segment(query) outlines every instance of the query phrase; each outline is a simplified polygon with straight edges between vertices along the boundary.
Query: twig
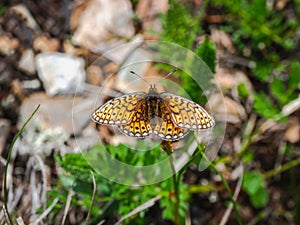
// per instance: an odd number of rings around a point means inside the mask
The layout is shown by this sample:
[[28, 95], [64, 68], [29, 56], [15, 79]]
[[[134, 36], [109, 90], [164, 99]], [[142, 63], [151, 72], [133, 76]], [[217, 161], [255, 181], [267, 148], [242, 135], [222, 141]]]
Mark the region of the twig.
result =
[[64, 212], [64, 213], [62, 221], [62, 225], [64, 225], [66, 220], [67, 214], [68, 216], [68, 211], [69, 211], [72, 198], [73, 194], [74, 196], [74, 191], [70, 188], [68, 192], [68, 194], [65, 207]]
[[[258, 128], [253, 131], [249, 133], [250, 130], [246, 133], [245, 138], [242, 144], [241, 149], [239, 153], [239, 156], [241, 156], [246, 152], [249, 147], [253, 142], [257, 141], [258, 136], [266, 130], [273, 126], [275, 122], [271, 119], [267, 119], [269, 120], [264, 121]], [[298, 98], [290, 102], [284, 106], [283, 107], [281, 112], [283, 116], [288, 116], [300, 108], [300, 95]], [[250, 120], [252, 117], [251, 115]]]
[[18, 217], [16, 220], [18, 225], [25, 225], [24, 221], [23, 221], [22, 217]]
[[6, 161], [0, 154], [0, 163], [4, 165], [6, 165]]
[[57, 198], [55, 198], [51, 205], [34, 221], [29, 224], [31, 225], [35, 225], [40, 223], [38, 222], [41, 222], [52, 210], [56, 205], [58, 203], [59, 199]]
[[40, 106], [39, 104], [30, 116], [22, 126], [21, 128], [14, 137], [12, 143], [8, 152], [7, 160], [5, 168], [4, 179], [4, 206], [9, 220], [10, 224], [13, 224], [10, 216], [8, 211], [7, 204], [7, 193], [8, 195], [7, 188], [7, 176], [9, 164], [13, 147], [18, 138], [26, 126], [32, 118], [34, 115], [38, 110]]
[[282, 110], [282, 114], [285, 116], [288, 116], [299, 109], [300, 107], [300, 96], [299, 94], [298, 98], [290, 102], [284, 106], [283, 106]]
[[93, 171], [91, 171], [93, 186], [93, 190], [91, 202], [88, 212], [86, 220], [86, 223], [84, 224], [88, 225], [89, 223], [90, 218], [92, 210], [94, 204], [95, 198], [97, 187], [96, 180], [95, 182], [95, 177]]
[[213, 162], [212, 162], [206, 157], [205, 153], [201, 150], [200, 150], [202, 157], [209, 162], [210, 162], [210, 167], [220, 176], [223, 183], [230, 197], [230, 199], [233, 204], [234, 209], [236, 214], [237, 220], [239, 225], [241, 225], [243, 224], [238, 210], [237, 205], [234, 199], [230, 188], [226, 180], [222, 174], [216, 167]]
[[4, 215], [5, 219], [7, 223], [7, 225], [12, 225], [12, 224], [7, 211], [5, 207], [5, 206], [4, 204], [2, 208]]
[[126, 219], [132, 216], [137, 214], [138, 213], [143, 211], [148, 208], [152, 207], [155, 203], [157, 201], [161, 198], [161, 196], [157, 196], [153, 198], [141, 205], [136, 208], [130, 212], [125, 216], [120, 219], [116, 224], [115, 222], [115, 225], [119, 225], [120, 224]]
[[[240, 172], [241, 174], [236, 187], [233, 197], [234, 201], [236, 201], [241, 189], [243, 178], [243, 167], [242, 165], [238, 166], [241, 167], [238, 169], [242, 170]], [[233, 207], [233, 203], [231, 201], [225, 212], [223, 216], [219, 225], [225, 225], [227, 222], [232, 211]]]

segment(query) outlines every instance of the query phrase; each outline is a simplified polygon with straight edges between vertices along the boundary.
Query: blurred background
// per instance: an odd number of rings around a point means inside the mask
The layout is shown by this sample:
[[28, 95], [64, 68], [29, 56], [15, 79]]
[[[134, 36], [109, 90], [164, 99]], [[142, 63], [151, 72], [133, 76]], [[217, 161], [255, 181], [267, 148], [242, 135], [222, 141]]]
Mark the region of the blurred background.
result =
[[[0, 178], [2, 182], [0, 188], [0, 224], [10, 224], [9, 219], [18, 224], [217, 224], [282, 224], [300, 224], [300, 76], [300, 0], [206, 0], [113, 0], [45, 0], [41, 1], [1, 0], [0, 7]], [[214, 75], [214, 82], [221, 88], [224, 98], [210, 100], [219, 106], [217, 122], [226, 123], [226, 133], [217, 157], [209, 168], [200, 172], [197, 165], [202, 156], [196, 152], [180, 173], [157, 184], [139, 187], [114, 183], [96, 173], [92, 176], [90, 166], [84, 159], [77, 144], [88, 151], [96, 147], [100, 138], [112, 156], [123, 162], [133, 165], [147, 166], [164, 155], [159, 145], [156, 150], [137, 155], [116, 138], [110, 127], [96, 126], [90, 119], [99, 90], [108, 78], [100, 103], [125, 92], [121, 88], [125, 81], [116, 72], [132, 51], [130, 47], [118, 51], [106, 52], [121, 44], [141, 42], [145, 40], [157, 40], [174, 43], [191, 50], [206, 63]], [[199, 87], [195, 86], [191, 77], [179, 73], [171, 79], [182, 87], [195, 102], [204, 104], [207, 100]], [[39, 103], [42, 107], [15, 143], [9, 163], [7, 160], [14, 136]], [[171, 69], [149, 64], [136, 73], [165, 76]], [[3, 183], [6, 164], [8, 193], [4, 192]], [[220, 101], [226, 105], [226, 115], [220, 115], [224, 108]]]

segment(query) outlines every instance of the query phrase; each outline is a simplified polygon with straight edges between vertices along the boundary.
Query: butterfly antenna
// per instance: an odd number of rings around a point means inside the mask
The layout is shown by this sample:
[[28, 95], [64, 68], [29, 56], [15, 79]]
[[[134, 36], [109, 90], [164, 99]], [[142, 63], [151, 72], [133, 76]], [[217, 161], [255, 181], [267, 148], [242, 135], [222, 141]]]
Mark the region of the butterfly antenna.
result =
[[130, 71], [130, 73], [131, 73], [142, 79], [144, 81], [150, 86], [152, 85], [145, 79], [144, 78], [133, 71]]
[[[174, 70], [170, 72], [164, 77], [160, 80], [158, 81], [160, 82], [166, 79], [170, 76], [174, 74], [177, 70], [178, 69], [174, 69]], [[158, 82], [157, 81], [157, 83], [158, 83]]]

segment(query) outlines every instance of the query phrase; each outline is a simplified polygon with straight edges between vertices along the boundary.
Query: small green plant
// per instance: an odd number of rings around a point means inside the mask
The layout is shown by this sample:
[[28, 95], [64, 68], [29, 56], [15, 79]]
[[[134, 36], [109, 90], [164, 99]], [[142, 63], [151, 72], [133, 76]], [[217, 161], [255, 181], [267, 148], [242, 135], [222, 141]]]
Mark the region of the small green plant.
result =
[[8, 169], [12, 152], [14, 146], [17, 140], [27, 125], [33, 117], [38, 110], [40, 106], [39, 104], [22, 126], [21, 128], [14, 137], [12, 143], [8, 152], [8, 154], [5, 167], [3, 186], [4, 194], [4, 211], [7, 216], [8, 220], [7, 223], [14, 224], [12, 221], [10, 214], [7, 207], [8, 196], [7, 185], [7, 177]]
[[4, 14], [6, 10], [6, 7], [2, 4], [0, 4], [0, 15]]
[[[162, 22], [163, 26], [163, 32], [161, 33], [161, 37], [162, 41], [172, 42], [193, 50], [195, 54], [203, 60], [214, 73], [215, 70], [216, 48], [212, 42], [207, 38], [200, 44], [194, 42], [197, 40], [197, 36], [204, 33], [203, 32], [200, 25], [202, 16], [205, 9], [207, 5], [204, 4], [201, 11], [199, 11], [197, 15], [193, 16], [190, 9], [183, 4], [179, 2], [174, 0], [169, 0], [169, 9], [167, 13], [161, 17]], [[176, 75], [181, 78], [183, 88], [193, 101], [203, 104], [208, 100], [202, 96], [201, 97], [202, 91], [198, 85], [193, 78], [186, 74], [177, 72]], [[203, 76], [203, 74], [199, 74], [198, 71], [191, 73], [195, 76]], [[195, 50], [194, 46], [197, 46]], [[167, 51], [169, 55], [169, 51]]]
[[169, 8], [166, 14], [161, 14], [161, 18], [163, 26], [163, 31], [161, 35], [162, 40], [164, 41], [177, 43], [178, 44], [189, 49], [191, 49], [195, 39], [196, 34], [200, 31], [200, 26], [197, 26], [198, 22], [197, 17], [193, 17], [186, 6], [179, 2], [175, 0], [169, 0]]
[[[98, 223], [103, 219], [122, 216], [126, 215], [138, 207], [156, 196], [160, 196], [158, 202], [162, 210], [162, 218], [167, 219], [174, 220], [174, 190], [172, 177], [158, 184], [138, 187], [133, 187], [112, 182], [104, 178], [95, 171], [95, 178], [97, 185], [97, 192], [95, 200], [96, 203], [92, 211], [91, 222]], [[56, 214], [62, 209], [66, 200], [67, 192], [70, 188], [74, 191], [76, 195], [72, 200], [72, 205], [82, 206], [87, 210], [91, 203], [91, 195], [92, 191], [90, 170], [93, 170], [86, 161], [82, 154], [69, 153], [63, 157], [59, 156], [55, 157], [57, 162], [66, 172], [60, 175], [56, 187], [49, 192], [50, 199], [49, 202], [55, 198], [59, 198], [61, 203], [56, 206]], [[139, 155], [137, 151], [132, 151], [124, 145], [114, 146], [109, 144], [108, 149], [111, 155], [121, 161], [128, 164], [142, 166], [149, 165], [149, 162], [156, 162], [158, 154], [155, 149], [151, 151], [147, 151]], [[183, 182], [180, 179], [178, 184], [181, 191], [180, 198], [179, 212], [181, 219], [185, 217], [187, 208], [186, 208], [189, 195]], [[147, 210], [125, 220], [129, 223], [143, 224], [148, 223], [145, 217]], [[104, 211], [103, 207], [109, 202], [111, 203]], [[164, 156], [167, 153], [162, 152]], [[134, 156], [132, 152], [136, 153]]]
[[249, 195], [251, 204], [256, 208], [265, 207], [268, 202], [268, 195], [267, 190], [265, 186], [263, 177], [260, 173], [256, 172], [245, 172], [244, 175], [243, 185], [242, 186], [246, 193]]
[[288, 16], [285, 10], [278, 10], [269, 5], [266, 1], [257, 0], [253, 1], [243, 0], [233, 0], [229, 1], [223, 0], [213, 0], [212, 4], [224, 12], [225, 22], [222, 27], [226, 32], [231, 33], [233, 42], [243, 55], [249, 59], [255, 62], [256, 66], [252, 68], [252, 71], [255, 76], [262, 81], [267, 81], [272, 73], [272, 72], [277, 70], [281, 65], [280, 58], [292, 51], [297, 46], [296, 33], [299, 26], [299, 13], [297, 13], [300, 7], [299, 0], [294, 3], [296, 7], [292, 9]]
[[[166, 14], [161, 16], [161, 20], [163, 25], [163, 31], [160, 36], [161, 36], [162, 41], [172, 42], [180, 45], [186, 48], [193, 50], [195, 54], [199, 57], [205, 62], [212, 72], [215, 72], [216, 48], [212, 42], [207, 38], [200, 44], [195, 42], [198, 36], [204, 33], [200, 25], [202, 17], [206, 8], [206, 4], [204, 4], [198, 14], [194, 16], [191, 12], [192, 10], [182, 3], [174, 0], [169, 0], [169, 9]], [[192, 77], [184, 73], [179, 74], [179, 71], [176, 75], [181, 77], [182, 83], [183, 88], [191, 98], [194, 101], [198, 103], [204, 104], [207, 100], [201, 95], [202, 91]], [[203, 76], [203, 74], [195, 73], [194, 76]], [[169, 51], [167, 51], [169, 55]]]
[[262, 92], [256, 93], [254, 96], [254, 108], [258, 114], [265, 118], [269, 119], [273, 119], [278, 121], [283, 119], [282, 111], [282, 107], [291, 101], [297, 98], [298, 96], [296, 91], [300, 82], [300, 62], [291, 62], [289, 68], [289, 73], [286, 81], [277, 77], [275, 77], [273, 81], [270, 85], [270, 89], [269, 91], [273, 98], [268, 97], [268, 95]]

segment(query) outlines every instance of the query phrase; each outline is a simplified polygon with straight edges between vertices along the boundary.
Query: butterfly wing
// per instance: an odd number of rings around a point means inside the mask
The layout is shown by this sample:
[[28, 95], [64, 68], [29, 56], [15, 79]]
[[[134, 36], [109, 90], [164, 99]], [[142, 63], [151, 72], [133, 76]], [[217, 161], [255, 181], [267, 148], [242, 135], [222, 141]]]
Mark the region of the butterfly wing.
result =
[[160, 95], [164, 103], [170, 112], [172, 120], [177, 127], [184, 128], [191, 130], [205, 129], [213, 127], [215, 123], [214, 119], [208, 114], [206, 110], [196, 103], [188, 99], [175, 95], [167, 93], [163, 93]]
[[112, 125], [114, 125], [129, 124], [131, 121], [138, 105], [140, 101], [142, 101], [145, 97], [146, 93], [140, 92], [142, 93], [133, 93], [124, 95], [110, 100], [101, 106], [93, 113], [91, 117], [93, 121], [99, 124]]
[[150, 124], [148, 113], [148, 107], [146, 101], [145, 102], [144, 100], [139, 102], [135, 112], [129, 124], [123, 125], [118, 126], [121, 132], [125, 134], [126, 135], [139, 138], [143, 138], [147, 136], [152, 133], [152, 130]]
[[162, 102], [161, 102], [158, 107], [158, 118], [155, 118], [154, 134], [155, 134], [159, 137], [164, 140], [171, 141], [176, 141], [184, 137], [189, 131], [188, 129], [184, 129], [176, 126], [175, 125], [172, 120], [171, 114], [166, 105]]

